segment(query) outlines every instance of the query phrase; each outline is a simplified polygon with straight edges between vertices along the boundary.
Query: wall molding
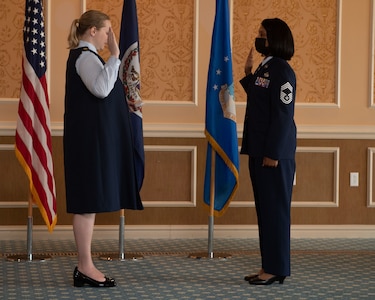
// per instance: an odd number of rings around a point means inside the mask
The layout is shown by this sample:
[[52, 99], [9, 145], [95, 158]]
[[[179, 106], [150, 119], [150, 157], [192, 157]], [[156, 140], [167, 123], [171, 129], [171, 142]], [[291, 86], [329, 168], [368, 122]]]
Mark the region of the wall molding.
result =
[[374, 189], [373, 185], [374, 171], [373, 165], [374, 165], [375, 148], [370, 148], [372, 147], [368, 148], [368, 164], [367, 171], [368, 169], [367, 176], [367, 206], [368, 208], [373, 207], [375, 207], [375, 201], [373, 198], [373, 193]]
[[[375, 125], [297, 125], [297, 138], [302, 139], [364, 139], [375, 140]], [[193, 123], [189, 124], [183, 123], [144, 123], [144, 137], [177, 138], [205, 138], [204, 133], [205, 123]], [[16, 122], [0, 122], [0, 136], [14, 136], [15, 134]], [[51, 124], [52, 136], [63, 136], [63, 122], [54, 122]], [[243, 125], [242, 123], [237, 125], [238, 137], [242, 139]]]
[[375, 79], [374, 75], [375, 69], [375, 39], [375, 1], [373, 0], [371, 2], [371, 19], [370, 40], [370, 46], [371, 48], [369, 60], [370, 64], [369, 71], [370, 71], [369, 78], [370, 78], [369, 85], [370, 86], [369, 93], [369, 107], [371, 108], [375, 108], [374, 97], [374, 92]]
[[321, 201], [300, 201], [292, 202], [292, 207], [339, 207], [339, 177], [340, 155], [340, 147], [297, 147], [297, 153], [332, 153], [334, 157], [333, 174], [333, 192], [331, 201], [319, 202]]
[[156, 152], [186, 152], [190, 153], [191, 157], [190, 166], [191, 164], [190, 185], [190, 191], [191, 197], [190, 201], [177, 201], [179, 200], [171, 201], [141, 201], [145, 207], [196, 207], [197, 193], [197, 146], [183, 145], [184, 146], [168, 145], [144, 145], [145, 152], [155, 151]]
[[[208, 234], [208, 225], [125, 225], [125, 241], [128, 239], [188, 239], [207, 238]], [[291, 237], [296, 239], [301, 238], [305, 239], [309, 238], [313, 239], [330, 238], [374, 238], [375, 234], [375, 225], [291, 225]], [[258, 238], [258, 227], [255, 225], [216, 225], [214, 228], [214, 238], [239, 238], [243, 239]], [[68, 225], [57, 225], [52, 233], [49, 233], [46, 226], [41, 225], [33, 226], [33, 240], [74, 240], [72, 226]], [[27, 234], [27, 226], [0, 226], [0, 240], [26, 240]], [[107, 240], [119, 238], [119, 227], [112, 225], [103, 225], [101, 226], [95, 226], [93, 239]]]

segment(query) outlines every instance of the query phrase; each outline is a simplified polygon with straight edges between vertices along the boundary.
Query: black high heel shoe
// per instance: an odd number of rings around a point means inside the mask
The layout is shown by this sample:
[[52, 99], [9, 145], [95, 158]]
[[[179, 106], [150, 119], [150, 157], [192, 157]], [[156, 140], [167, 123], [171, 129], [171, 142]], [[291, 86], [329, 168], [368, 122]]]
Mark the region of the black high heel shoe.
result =
[[260, 275], [258, 274], [251, 274], [253, 275], [248, 275], [244, 277], [245, 282], [246, 281], [249, 281], [254, 279]]
[[78, 267], [75, 267], [73, 274], [74, 286], [77, 287], [81, 287], [85, 284], [87, 284], [93, 287], [112, 287], [116, 286], [116, 282], [114, 278], [111, 278], [105, 277], [105, 281], [100, 282], [93, 279], [85, 275], [78, 270]]
[[249, 284], [256, 285], [269, 285], [277, 281], [280, 283], [278, 284], [283, 284], [284, 280], [285, 280], [286, 276], [280, 276], [276, 275], [268, 279], [262, 279], [257, 276], [257, 277], [250, 280], [249, 283]]

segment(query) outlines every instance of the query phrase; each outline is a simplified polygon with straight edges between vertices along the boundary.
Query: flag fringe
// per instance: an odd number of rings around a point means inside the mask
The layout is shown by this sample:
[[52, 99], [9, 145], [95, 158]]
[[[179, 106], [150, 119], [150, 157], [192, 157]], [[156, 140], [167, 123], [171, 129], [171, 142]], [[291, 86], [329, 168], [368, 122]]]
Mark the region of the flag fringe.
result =
[[[236, 180], [236, 183], [233, 188], [227, 202], [226, 202], [224, 206], [220, 211], [216, 210], [214, 210], [214, 216], [217, 217], [221, 217], [226, 211], [231, 201], [234, 197], [239, 187], [239, 175], [238, 170], [234, 164], [226, 154], [225, 152], [216, 141], [208, 131], [209, 130], [205, 129], [205, 135], [207, 139], [211, 146], [214, 150], [223, 160], [233, 174]], [[205, 207], [208, 211], [210, 209], [210, 205], [204, 202]]]
[[29, 186], [33, 201], [38, 207], [42, 216], [42, 217], [46, 224], [49, 232], [53, 232], [53, 230], [57, 222], [57, 215], [54, 216], [51, 223], [50, 221], [44, 206], [43, 206], [38, 193], [33, 183], [32, 177], [32, 173], [22, 154], [19, 150], [16, 144], [15, 151], [16, 157], [23, 168], [29, 180]]

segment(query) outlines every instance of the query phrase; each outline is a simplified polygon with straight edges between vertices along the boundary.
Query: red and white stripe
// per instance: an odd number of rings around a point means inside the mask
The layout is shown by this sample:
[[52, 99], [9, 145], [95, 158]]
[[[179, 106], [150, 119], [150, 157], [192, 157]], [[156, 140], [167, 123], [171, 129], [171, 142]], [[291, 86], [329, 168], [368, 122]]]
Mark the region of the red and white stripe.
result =
[[49, 101], [45, 74], [39, 79], [26, 57], [24, 52], [23, 57], [23, 74], [16, 133], [16, 155], [24, 169], [30, 181], [30, 189], [33, 201], [38, 207], [47, 226], [49, 231], [52, 231], [57, 221], [56, 198], [55, 184], [53, 168], [52, 149], [50, 126]]

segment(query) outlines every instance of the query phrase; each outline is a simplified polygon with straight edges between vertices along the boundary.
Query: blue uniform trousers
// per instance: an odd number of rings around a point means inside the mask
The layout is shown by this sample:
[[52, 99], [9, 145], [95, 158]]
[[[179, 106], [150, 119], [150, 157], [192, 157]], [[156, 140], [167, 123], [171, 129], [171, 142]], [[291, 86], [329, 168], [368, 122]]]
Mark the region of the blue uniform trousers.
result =
[[258, 221], [260, 250], [262, 261], [262, 267], [266, 273], [282, 276], [290, 276], [290, 219], [291, 201], [293, 182], [295, 171], [295, 159], [279, 160], [277, 168], [266, 167], [262, 166], [263, 158], [255, 158], [249, 157], [249, 170], [254, 193], [255, 202]]

